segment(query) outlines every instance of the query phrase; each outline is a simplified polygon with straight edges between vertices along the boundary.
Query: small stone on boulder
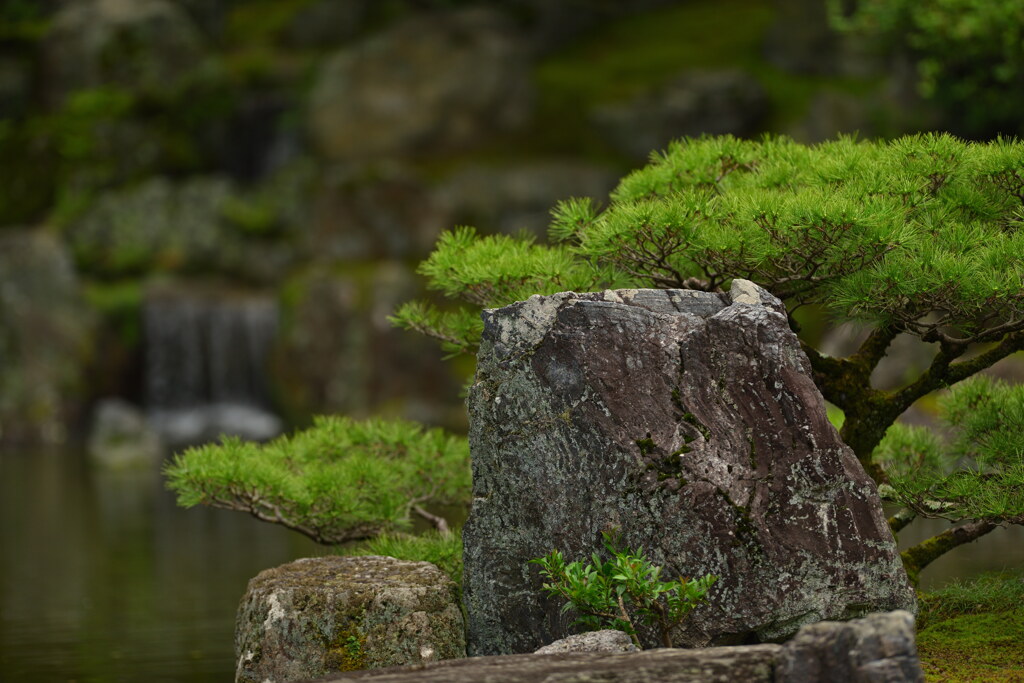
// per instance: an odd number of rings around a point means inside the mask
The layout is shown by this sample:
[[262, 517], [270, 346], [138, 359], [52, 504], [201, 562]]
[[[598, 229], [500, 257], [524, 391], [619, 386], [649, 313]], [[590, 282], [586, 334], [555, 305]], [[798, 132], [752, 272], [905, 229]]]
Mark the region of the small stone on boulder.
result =
[[571, 652], [635, 652], [639, 650], [632, 641], [629, 635], [622, 631], [609, 629], [596, 631], [573, 635], [559, 640], [536, 650], [534, 654], [551, 654]]
[[262, 572], [251, 581], [239, 607], [235, 632], [236, 683], [280, 683], [318, 677], [334, 672], [414, 664], [465, 656], [463, 619], [452, 580], [430, 562], [409, 562], [381, 556], [346, 557], [327, 556], [303, 559]]

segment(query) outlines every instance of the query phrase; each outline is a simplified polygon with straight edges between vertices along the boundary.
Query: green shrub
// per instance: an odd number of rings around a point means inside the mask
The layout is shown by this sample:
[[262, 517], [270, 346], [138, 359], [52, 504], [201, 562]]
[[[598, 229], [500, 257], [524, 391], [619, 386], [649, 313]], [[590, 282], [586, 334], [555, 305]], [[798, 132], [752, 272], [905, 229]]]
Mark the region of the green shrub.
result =
[[547, 594], [565, 599], [564, 612], [574, 609], [581, 615], [575, 622], [592, 631], [608, 626], [624, 631], [630, 635], [637, 647], [641, 648], [634, 619], [638, 619], [643, 623], [657, 626], [664, 647], [672, 647], [671, 629], [678, 625], [703, 601], [717, 577], [708, 575], [692, 580], [682, 578], [667, 582], [660, 581], [661, 567], [652, 565], [641, 549], [624, 551], [619, 549], [612, 535], [603, 532], [604, 544], [612, 559], [602, 560], [596, 552], [592, 556], [592, 564], [575, 561], [566, 564], [560, 551], [553, 549], [549, 555], [530, 561], [541, 566], [541, 575], [551, 581], [542, 585]]

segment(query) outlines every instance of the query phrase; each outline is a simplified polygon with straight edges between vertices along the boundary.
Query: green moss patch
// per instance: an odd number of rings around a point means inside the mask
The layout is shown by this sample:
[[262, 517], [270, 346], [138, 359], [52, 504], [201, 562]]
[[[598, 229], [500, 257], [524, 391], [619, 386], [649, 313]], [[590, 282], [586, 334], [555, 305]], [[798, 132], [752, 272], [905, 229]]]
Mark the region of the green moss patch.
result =
[[357, 627], [340, 631], [329, 648], [326, 658], [325, 668], [329, 670], [346, 671], [355, 671], [365, 669], [366, 657], [365, 649], [366, 637]]
[[984, 574], [971, 582], [959, 582], [920, 597], [921, 610], [917, 640], [920, 657], [928, 680], [955, 683], [991, 681], [1024, 681], [1024, 571]]
[[862, 96], [877, 86], [877, 80], [795, 75], [767, 64], [762, 55], [765, 37], [776, 18], [776, 9], [765, 0], [697, 0], [687, 3], [640, 14], [610, 23], [543, 61], [537, 69], [539, 124], [537, 132], [546, 148], [574, 148], [598, 157], [603, 156], [602, 142], [590, 128], [587, 115], [596, 105], [631, 99], [663, 85], [685, 69], [739, 68], [753, 75], [767, 91], [772, 106], [767, 128], [776, 130], [804, 115], [813, 96], [824, 88]]
[[968, 682], [993, 681], [1024, 681], [1024, 608], [1011, 611], [989, 614], [976, 614], [964, 615], [939, 622], [918, 634], [918, 647], [922, 664], [929, 681]]
[[457, 531], [446, 535], [433, 531], [419, 535], [403, 534], [385, 534], [365, 542], [356, 547], [343, 549], [343, 554], [351, 556], [380, 555], [408, 561], [424, 561], [433, 563], [453, 580], [457, 586], [461, 587], [463, 566], [462, 559], [462, 545], [461, 532]]

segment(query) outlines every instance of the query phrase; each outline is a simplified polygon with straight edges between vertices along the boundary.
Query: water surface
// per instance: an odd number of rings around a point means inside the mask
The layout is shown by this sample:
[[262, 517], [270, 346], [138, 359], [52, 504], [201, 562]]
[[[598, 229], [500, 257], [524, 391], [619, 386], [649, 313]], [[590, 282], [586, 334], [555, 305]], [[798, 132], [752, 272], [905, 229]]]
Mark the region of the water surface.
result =
[[[155, 468], [142, 472], [105, 472], [93, 468], [76, 452], [0, 453], [0, 681], [32, 683], [73, 681], [102, 683], [123, 681], [220, 683], [233, 680], [233, 633], [235, 612], [248, 580], [262, 570], [300, 557], [324, 554], [327, 550], [290, 531], [258, 521], [240, 513], [202, 508], [178, 509]], [[923, 589], [983, 571], [1024, 566], [1024, 529], [1017, 527], [997, 531], [940, 559], [922, 573]], [[903, 544], [936, 533], [949, 525], [941, 521], [919, 520], [902, 537]]]
[[141, 472], [106, 472], [92, 469], [82, 455], [69, 452], [29, 453], [0, 453], [0, 680], [14, 682], [233, 681], [233, 632], [235, 611], [249, 579], [263, 569], [300, 557], [323, 554], [325, 549], [288, 530], [264, 523], [239, 513], [201, 508], [183, 511], [164, 488], [157, 468]]

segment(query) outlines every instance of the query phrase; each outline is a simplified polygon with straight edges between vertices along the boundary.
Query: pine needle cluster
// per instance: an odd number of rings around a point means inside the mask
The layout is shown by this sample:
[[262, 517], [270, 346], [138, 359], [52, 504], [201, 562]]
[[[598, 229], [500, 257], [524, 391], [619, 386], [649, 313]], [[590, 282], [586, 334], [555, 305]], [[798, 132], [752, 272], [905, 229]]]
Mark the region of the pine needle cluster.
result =
[[386, 532], [408, 529], [412, 512], [431, 518], [422, 505], [468, 503], [470, 492], [469, 454], [466, 439], [408, 422], [378, 419], [358, 421], [342, 417], [319, 417], [309, 429], [262, 444], [226, 437], [220, 443], [197, 446], [177, 455], [164, 471], [170, 488], [177, 493], [179, 504], [187, 508], [200, 504], [246, 512], [261, 520], [283, 525], [327, 545], [374, 537]]
[[717, 290], [738, 276], [758, 282], [795, 308], [823, 304], [837, 318], [913, 332], [928, 340], [963, 344], [990, 341], [1024, 327], [1024, 144], [1002, 140], [985, 144], [967, 143], [947, 135], [920, 135], [889, 142], [858, 141], [849, 137], [809, 147], [781, 137], [749, 142], [727, 136], [677, 141], [645, 167], [625, 177], [602, 211], [589, 199], [571, 199], [556, 206], [548, 245], [535, 244], [529, 237], [483, 236], [466, 226], [446, 233], [420, 269], [431, 287], [464, 304], [462, 314], [442, 313], [421, 301], [402, 307], [393, 318], [398, 325], [435, 335], [455, 350], [473, 351], [481, 328], [474, 320], [480, 308], [502, 306], [530, 295], [620, 287], [678, 287]]
[[997, 523], [1024, 524], [1024, 413], [1024, 385], [1011, 385], [986, 377], [975, 377], [953, 388], [940, 402], [941, 416], [951, 435], [950, 443], [946, 443], [934, 430], [897, 423], [891, 426], [876, 452], [876, 458], [882, 462], [889, 477], [892, 499], [912, 510], [919, 516], [953, 520], [982, 519]]

